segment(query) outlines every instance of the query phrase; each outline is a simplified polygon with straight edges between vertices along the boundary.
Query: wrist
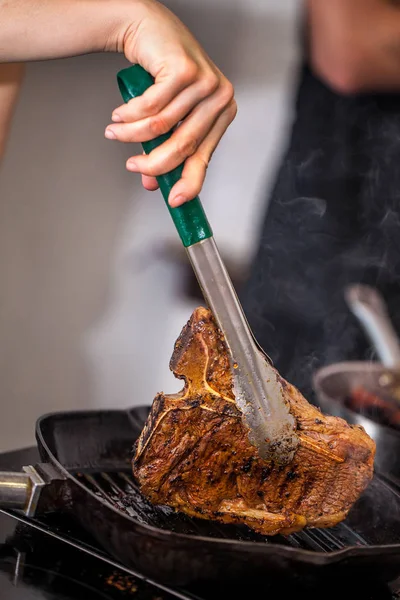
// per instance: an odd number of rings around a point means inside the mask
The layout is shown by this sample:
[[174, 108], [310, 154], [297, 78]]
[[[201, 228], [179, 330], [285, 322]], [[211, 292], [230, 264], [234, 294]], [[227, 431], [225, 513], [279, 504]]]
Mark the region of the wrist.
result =
[[148, 5], [152, 3], [152, 0], [122, 0], [118, 3], [114, 2], [110, 2], [107, 0], [109, 16], [105, 20], [106, 29], [99, 41], [99, 51], [125, 53], [128, 37], [131, 41], [135, 36], [137, 30], [145, 15]]

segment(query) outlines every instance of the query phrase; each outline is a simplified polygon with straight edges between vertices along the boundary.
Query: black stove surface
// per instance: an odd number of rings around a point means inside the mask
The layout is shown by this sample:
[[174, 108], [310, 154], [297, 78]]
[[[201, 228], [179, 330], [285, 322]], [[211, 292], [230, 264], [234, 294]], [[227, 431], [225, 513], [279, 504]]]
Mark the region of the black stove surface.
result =
[[[189, 599], [196, 598], [148, 581], [143, 577], [119, 565], [67, 516], [54, 514], [38, 519], [29, 519], [11, 511], [0, 510], [0, 600], [98, 600], [120, 600], [127, 598], [138, 600], [171, 600], [175, 598]], [[35, 447], [24, 450], [0, 455], [0, 470], [19, 470], [23, 465], [34, 464], [41, 461]]]
[[[253, 588], [250, 581], [244, 582], [242, 589], [235, 589], [201, 588], [186, 590], [171, 589], [150, 581], [115, 561], [69, 517], [56, 513], [39, 519], [28, 519], [10, 511], [0, 511], [0, 600], [120, 600], [128, 598], [134, 600], [171, 600], [178, 597], [184, 600], [212, 600], [260, 598], [279, 594], [284, 597], [315, 599], [328, 598], [377, 600], [400, 599], [400, 580], [389, 586], [369, 580], [367, 572], [363, 581], [339, 581], [337, 589], [324, 587], [320, 581], [314, 585], [308, 581], [307, 588], [301, 580], [289, 586], [284, 582], [279, 582], [279, 590], [275, 582], [261, 591]], [[24, 465], [40, 462], [37, 450], [33, 448], [0, 455], [0, 470], [19, 470]]]

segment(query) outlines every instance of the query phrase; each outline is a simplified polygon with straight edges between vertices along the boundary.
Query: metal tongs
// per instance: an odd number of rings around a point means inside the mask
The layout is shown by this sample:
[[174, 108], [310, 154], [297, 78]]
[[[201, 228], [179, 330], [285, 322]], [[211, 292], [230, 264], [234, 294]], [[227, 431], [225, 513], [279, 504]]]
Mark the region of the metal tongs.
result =
[[[169, 193], [173, 186], [181, 177], [183, 165], [157, 179], [163, 196], [189, 258], [207, 303], [225, 337], [231, 356], [231, 362], [234, 381], [235, 400], [242, 413], [249, 432], [249, 440], [257, 448], [261, 457], [282, 464], [286, 464], [291, 461], [299, 442], [295, 429], [295, 421], [284, 398], [282, 385], [268, 358], [257, 344], [251, 331], [215, 242], [211, 228], [198, 197], [177, 208], [171, 208], [168, 203]], [[140, 65], [134, 65], [119, 72], [117, 78], [120, 91], [125, 102], [143, 94], [155, 81]], [[141, 145], [147, 155], [155, 148], [163, 143], [170, 137], [171, 132]]]

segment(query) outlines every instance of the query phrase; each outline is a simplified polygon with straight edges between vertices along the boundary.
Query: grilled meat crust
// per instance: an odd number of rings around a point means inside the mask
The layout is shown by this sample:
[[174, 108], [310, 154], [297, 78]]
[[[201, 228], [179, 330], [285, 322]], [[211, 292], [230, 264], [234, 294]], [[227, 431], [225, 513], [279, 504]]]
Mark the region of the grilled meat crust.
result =
[[284, 468], [261, 459], [257, 451], [249, 442], [246, 428], [234, 399], [232, 371], [226, 344], [209, 310], [197, 308], [176, 342], [170, 366], [175, 376], [185, 381], [184, 389], [177, 395], [158, 394], [153, 403], [149, 417], [135, 446], [133, 472], [143, 494], [154, 504], [170, 506], [189, 515], [229, 523], [243, 523], [265, 535], [286, 534], [308, 527], [331, 527], [342, 521], [372, 478], [375, 444], [361, 426], [350, 425], [342, 419], [324, 415], [315, 407], [309, 404], [296, 388], [280, 378], [291, 412], [296, 420], [300, 444], [292, 462]]

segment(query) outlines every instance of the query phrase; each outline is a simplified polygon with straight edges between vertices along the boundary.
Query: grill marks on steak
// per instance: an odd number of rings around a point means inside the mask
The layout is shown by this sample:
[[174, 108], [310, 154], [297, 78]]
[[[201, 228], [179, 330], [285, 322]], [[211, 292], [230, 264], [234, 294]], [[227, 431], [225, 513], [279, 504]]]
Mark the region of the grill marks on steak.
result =
[[247, 432], [234, 398], [232, 372], [226, 344], [209, 310], [197, 308], [176, 342], [170, 366], [175, 375], [185, 382], [184, 389], [177, 395], [159, 394], [154, 400], [150, 414], [135, 448], [133, 471], [141, 490], [152, 503], [171, 506], [189, 515], [231, 523], [243, 523], [263, 534], [289, 533], [307, 527], [330, 527], [343, 520], [372, 477], [375, 445], [361, 426], [351, 426], [340, 418], [325, 416], [305, 400], [298, 390], [282, 379], [285, 397], [296, 420], [300, 443], [292, 462], [284, 468], [260, 459], [257, 451], [249, 442]]

